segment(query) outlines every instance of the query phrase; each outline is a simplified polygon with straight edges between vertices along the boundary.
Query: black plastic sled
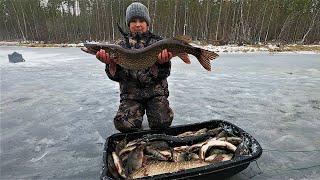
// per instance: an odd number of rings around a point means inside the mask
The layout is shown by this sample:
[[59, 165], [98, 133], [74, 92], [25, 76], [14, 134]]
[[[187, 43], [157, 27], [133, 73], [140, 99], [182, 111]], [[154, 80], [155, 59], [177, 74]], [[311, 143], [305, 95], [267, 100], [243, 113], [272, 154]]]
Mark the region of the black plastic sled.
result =
[[161, 131], [155, 130], [145, 130], [137, 132], [127, 133], [120, 133], [112, 135], [106, 139], [103, 154], [103, 165], [101, 177], [102, 180], [112, 179], [116, 179], [111, 174], [108, 169], [107, 164], [108, 164], [107, 160], [115, 148], [115, 141], [119, 142], [125, 138], [130, 141], [141, 137], [147, 134], [158, 134], [177, 135], [187, 131], [194, 131], [199, 130], [205, 128], [209, 129], [213, 129], [218, 127], [222, 127], [226, 130], [231, 131], [236, 135], [249, 141], [249, 145], [250, 155], [246, 155], [240, 156], [235, 157], [230, 160], [215, 163], [202, 167], [184, 170], [179, 171], [174, 173], [169, 173], [152, 176], [143, 178], [144, 179], [224, 179], [232, 176], [242, 171], [248, 167], [251, 162], [259, 158], [262, 154], [262, 149], [260, 145], [256, 139], [242, 129], [235, 125], [229, 122], [221, 120], [211, 120], [209, 121], [192, 124], [173, 126]]

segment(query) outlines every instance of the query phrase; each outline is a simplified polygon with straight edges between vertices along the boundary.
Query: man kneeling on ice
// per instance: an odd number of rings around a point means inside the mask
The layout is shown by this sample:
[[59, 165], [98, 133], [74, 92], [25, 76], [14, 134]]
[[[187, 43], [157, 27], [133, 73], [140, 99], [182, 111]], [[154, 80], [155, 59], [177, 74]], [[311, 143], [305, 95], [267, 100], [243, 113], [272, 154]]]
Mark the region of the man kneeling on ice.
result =
[[[101, 49], [96, 55], [97, 59], [106, 64], [106, 68], [105, 70], [109, 78], [114, 81], [119, 82], [120, 90], [120, 105], [117, 113], [114, 119], [115, 128], [122, 132], [138, 131], [142, 129], [142, 123], [145, 112], [151, 129], [163, 129], [171, 125], [173, 118], [173, 112], [169, 105], [168, 97], [169, 95], [167, 78], [170, 74], [172, 53], [164, 49], [158, 56], [157, 62], [150, 68], [139, 70], [132, 70], [123, 68], [115, 63], [108, 53]], [[126, 22], [131, 32], [127, 34], [121, 31], [123, 35], [123, 39], [118, 41], [117, 44], [125, 48], [132, 49], [138, 49], [146, 47], [162, 39], [162, 38], [152, 33], [148, 30], [151, 21], [147, 7], [140, 3], [135, 2], [127, 7], [126, 14]]]

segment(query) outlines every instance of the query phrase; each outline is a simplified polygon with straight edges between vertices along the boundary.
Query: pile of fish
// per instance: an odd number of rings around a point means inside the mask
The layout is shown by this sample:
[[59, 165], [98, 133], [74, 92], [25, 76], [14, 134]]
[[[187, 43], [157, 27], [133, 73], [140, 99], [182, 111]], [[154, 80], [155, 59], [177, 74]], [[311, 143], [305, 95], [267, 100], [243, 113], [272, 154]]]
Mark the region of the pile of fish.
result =
[[231, 160], [237, 156], [250, 155], [248, 140], [240, 135], [236, 135], [231, 131], [223, 127], [216, 127], [218, 128], [209, 129], [205, 128], [197, 131], [188, 131], [178, 135], [156, 134], [148, 134], [129, 142], [125, 139], [115, 143], [114, 151], [110, 152], [111, 154], [107, 156], [108, 170], [114, 178], [122, 178], [135, 179], [167, 173], [172, 173], [184, 170], [206, 166], [218, 162]]

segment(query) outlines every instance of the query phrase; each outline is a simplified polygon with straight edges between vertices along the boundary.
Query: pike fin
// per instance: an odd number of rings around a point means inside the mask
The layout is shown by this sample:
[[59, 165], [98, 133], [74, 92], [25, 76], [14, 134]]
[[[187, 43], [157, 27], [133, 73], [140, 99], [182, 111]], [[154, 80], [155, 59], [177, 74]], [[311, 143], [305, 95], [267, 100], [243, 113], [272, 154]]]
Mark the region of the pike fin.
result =
[[206, 70], [211, 71], [211, 65], [210, 60], [212, 60], [218, 57], [219, 55], [214, 52], [203, 49], [200, 49], [199, 47], [198, 52], [196, 55], [197, 58], [200, 63]]
[[158, 69], [156, 65], [154, 63], [152, 67], [151, 66], [151, 70], [152, 76], [153, 74], [156, 78], [158, 75]]
[[175, 37], [174, 38], [174, 39], [184, 42], [184, 43], [190, 45], [188, 44], [192, 42], [192, 38], [188, 36], [177, 36]]
[[187, 53], [181, 53], [177, 55], [177, 56], [183, 60], [186, 64], [191, 64], [191, 62]]
[[109, 71], [112, 76], [114, 76], [116, 71], [116, 63], [114, 61], [110, 61], [109, 67]]

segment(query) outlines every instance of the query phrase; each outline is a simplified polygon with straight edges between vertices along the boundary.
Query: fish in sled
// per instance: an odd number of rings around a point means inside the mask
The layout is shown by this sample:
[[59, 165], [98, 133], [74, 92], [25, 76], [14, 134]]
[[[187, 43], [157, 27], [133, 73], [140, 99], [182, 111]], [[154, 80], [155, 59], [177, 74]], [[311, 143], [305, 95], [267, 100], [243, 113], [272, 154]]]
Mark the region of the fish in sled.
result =
[[235, 125], [226, 121], [218, 120], [212, 120], [210, 121], [186, 125], [174, 126], [161, 131], [157, 130], [145, 130], [137, 132], [115, 134], [107, 138], [104, 149], [103, 158], [103, 170], [100, 179], [185, 179], [190, 178], [195, 179], [214, 178], [223, 179], [234, 175], [247, 168], [250, 163], [260, 157], [262, 153], [262, 149], [259, 143], [253, 137], [243, 130]]

